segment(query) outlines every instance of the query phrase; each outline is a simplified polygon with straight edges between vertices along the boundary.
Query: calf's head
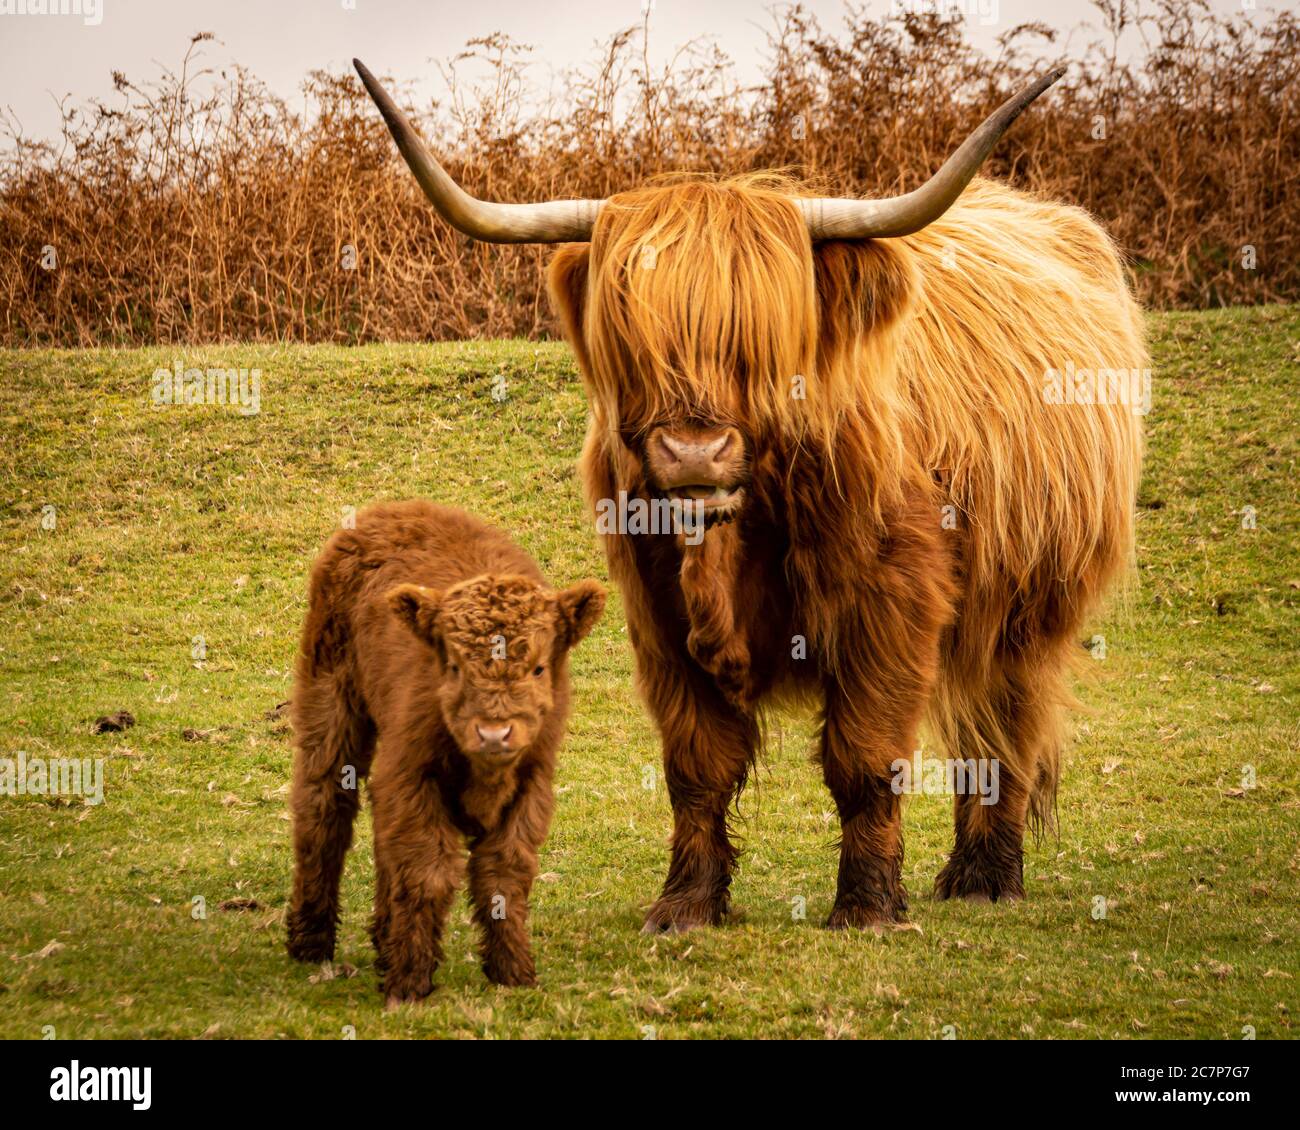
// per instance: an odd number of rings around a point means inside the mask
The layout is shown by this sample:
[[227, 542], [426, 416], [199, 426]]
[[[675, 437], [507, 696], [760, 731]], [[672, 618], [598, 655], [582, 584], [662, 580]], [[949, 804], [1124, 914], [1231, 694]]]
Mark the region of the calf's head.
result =
[[568, 650], [588, 634], [603, 612], [606, 590], [595, 580], [584, 580], [562, 591], [552, 591], [523, 576], [488, 574], [440, 591], [406, 583], [387, 592], [388, 605], [408, 629], [431, 647], [436, 658], [437, 697], [444, 723], [462, 752], [476, 764], [497, 768], [511, 764], [531, 747], [556, 705], [558, 679], [565, 677]]

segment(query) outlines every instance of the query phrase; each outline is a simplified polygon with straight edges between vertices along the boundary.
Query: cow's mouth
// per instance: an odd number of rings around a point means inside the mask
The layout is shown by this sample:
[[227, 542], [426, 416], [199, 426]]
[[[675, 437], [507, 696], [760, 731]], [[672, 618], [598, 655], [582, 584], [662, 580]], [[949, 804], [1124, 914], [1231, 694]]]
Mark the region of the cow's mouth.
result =
[[698, 484], [684, 484], [663, 488], [666, 496], [673, 501], [682, 503], [688, 519], [697, 515], [702, 516], [706, 526], [729, 520], [739, 511], [744, 495], [744, 487], [702, 483]]
[[738, 500], [742, 493], [742, 487], [731, 488], [710, 484], [686, 484], [665, 489], [668, 497], [675, 500], [701, 503], [706, 509], [720, 506], [725, 507]]
[[687, 533], [730, 519], [739, 513], [748, 483], [748, 458], [745, 438], [735, 426], [693, 423], [653, 426], [646, 435], [642, 454], [646, 479], [679, 513]]

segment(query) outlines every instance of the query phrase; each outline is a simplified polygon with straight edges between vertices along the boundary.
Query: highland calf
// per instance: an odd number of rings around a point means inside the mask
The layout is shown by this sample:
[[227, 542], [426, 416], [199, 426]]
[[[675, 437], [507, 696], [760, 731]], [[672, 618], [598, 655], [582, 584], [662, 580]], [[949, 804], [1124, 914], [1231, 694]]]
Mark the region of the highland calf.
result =
[[291, 703], [297, 751], [291, 800], [296, 867], [288, 928], [288, 952], [301, 961], [323, 961], [334, 955], [340, 877], [358, 806], [360, 780], [369, 777], [374, 823], [377, 890], [372, 933], [387, 1003], [425, 998], [442, 957], [441, 938], [447, 914], [467, 867], [474, 920], [481, 931], [483, 972], [496, 984], [516, 986], [536, 983], [526, 924], [529, 894], [553, 810], [552, 777], [569, 707], [568, 651], [591, 630], [604, 608], [605, 590], [589, 579], [560, 592], [549, 589], [535, 563], [503, 533], [458, 509], [410, 501], [371, 507], [331, 538], [314, 566]]

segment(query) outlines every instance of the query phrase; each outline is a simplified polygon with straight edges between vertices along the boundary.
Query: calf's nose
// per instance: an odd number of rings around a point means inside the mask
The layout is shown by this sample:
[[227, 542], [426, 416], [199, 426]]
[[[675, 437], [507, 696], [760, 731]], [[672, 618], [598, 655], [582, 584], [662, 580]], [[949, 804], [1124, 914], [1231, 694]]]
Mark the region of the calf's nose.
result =
[[508, 749], [508, 742], [513, 729], [511, 724], [499, 726], [488, 726], [476, 725], [475, 729], [480, 742], [480, 749], [484, 752], [502, 752]]

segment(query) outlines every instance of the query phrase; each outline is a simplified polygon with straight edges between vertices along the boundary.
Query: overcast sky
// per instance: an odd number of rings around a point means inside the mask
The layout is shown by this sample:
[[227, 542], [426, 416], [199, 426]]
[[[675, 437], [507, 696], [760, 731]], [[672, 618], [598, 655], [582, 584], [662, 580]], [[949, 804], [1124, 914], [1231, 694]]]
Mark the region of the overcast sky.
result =
[[[548, 85], [548, 71], [592, 60], [595, 44], [642, 19], [642, 3], [652, 3], [652, 54], [662, 60], [673, 48], [697, 36], [711, 36], [736, 63], [739, 81], [753, 81], [773, 20], [771, 0], [0, 0], [0, 106], [9, 107], [29, 137], [49, 137], [58, 130], [55, 98], [70, 94], [75, 104], [93, 96], [111, 99], [113, 68], [137, 82], [157, 77], [161, 64], [177, 67], [192, 33], [210, 30], [219, 41], [203, 46], [205, 64], [217, 66], [239, 61], [283, 96], [293, 95], [305, 73], [315, 68], [344, 69], [356, 55], [377, 72], [416, 82], [418, 92], [433, 98], [442, 92], [432, 60], [453, 56], [469, 38], [503, 30], [535, 48], [531, 80], [542, 90]], [[972, 39], [981, 46], [994, 47], [996, 36], [1019, 23], [1037, 18], [1074, 34], [1081, 45], [1090, 37], [1080, 26], [1100, 23], [1090, 0], [867, 0], [859, 6], [874, 14], [886, 14], [892, 4], [940, 4], [966, 11]], [[1211, 0], [1215, 8], [1246, 20], [1260, 20], [1265, 8], [1300, 7], [1300, 0]], [[844, 0], [804, 0], [826, 28], [839, 28], [844, 10]], [[90, 15], [20, 13], [25, 6], [83, 7]]]

